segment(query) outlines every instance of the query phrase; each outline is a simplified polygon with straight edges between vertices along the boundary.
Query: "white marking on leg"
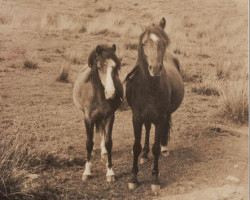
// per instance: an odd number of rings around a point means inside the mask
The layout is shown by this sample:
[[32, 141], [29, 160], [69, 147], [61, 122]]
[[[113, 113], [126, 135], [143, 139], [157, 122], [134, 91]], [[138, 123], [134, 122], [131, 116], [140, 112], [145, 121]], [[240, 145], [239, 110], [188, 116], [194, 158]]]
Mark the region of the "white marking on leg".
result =
[[107, 151], [105, 145], [105, 136], [106, 135], [102, 134], [101, 145], [101, 155], [107, 154]]
[[161, 152], [167, 152], [168, 150], [167, 146], [161, 146]]
[[150, 36], [151, 39], [155, 42], [159, 40], [158, 36], [157, 36], [153, 33], [151, 33]]
[[114, 176], [115, 174], [112, 168], [107, 168], [107, 172], [106, 176]]
[[90, 162], [86, 162], [85, 167], [85, 171], [84, 169], [83, 175], [86, 175], [91, 176], [91, 169], [92, 163]]
[[112, 73], [113, 69], [115, 66], [115, 62], [111, 59], [110, 58], [107, 62], [107, 70], [106, 74], [105, 89], [105, 95], [106, 99], [108, 99], [113, 98], [115, 91], [114, 83], [112, 77]]

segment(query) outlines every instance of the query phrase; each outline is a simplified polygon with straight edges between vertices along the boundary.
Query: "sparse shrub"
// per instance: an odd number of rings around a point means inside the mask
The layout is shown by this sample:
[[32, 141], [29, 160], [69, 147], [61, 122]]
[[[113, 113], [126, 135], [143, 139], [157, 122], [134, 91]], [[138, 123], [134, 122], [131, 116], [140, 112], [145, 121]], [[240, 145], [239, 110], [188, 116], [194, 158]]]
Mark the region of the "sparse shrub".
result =
[[128, 50], [137, 50], [138, 46], [138, 44], [136, 43], [126, 43], [125, 45], [125, 49]]
[[82, 26], [79, 31], [79, 33], [85, 33], [87, 31], [86, 27]]
[[63, 64], [61, 68], [60, 74], [59, 75], [56, 80], [56, 81], [68, 83], [69, 81], [69, 72], [70, 66], [68, 63], [67, 65]]
[[112, 7], [110, 5], [108, 8], [100, 7], [102, 8], [98, 8], [94, 11], [102, 13], [111, 11]]
[[27, 60], [25, 61], [23, 66], [25, 67], [23, 68], [30, 69], [37, 69], [38, 67], [37, 63], [32, 62], [32, 61]]
[[205, 83], [201, 83], [196, 85], [192, 87], [192, 92], [196, 93], [196, 94], [209, 96], [213, 95], [215, 96], [219, 96], [220, 94], [218, 88], [218, 87], [213, 84], [208, 82], [207, 80]]
[[220, 110], [221, 114], [230, 118], [236, 122], [244, 123], [248, 122], [249, 112], [248, 114], [249, 108], [249, 103], [248, 105], [249, 100], [248, 87], [248, 81], [242, 80], [238, 80], [240, 81], [228, 81], [228, 82], [222, 89], [221, 87], [220, 93], [221, 97], [220, 98]]
[[182, 70], [181, 71], [182, 78], [184, 82], [192, 82], [201, 83], [202, 81], [202, 77], [201, 75], [193, 74], [195, 75], [190, 74], [190, 72]]

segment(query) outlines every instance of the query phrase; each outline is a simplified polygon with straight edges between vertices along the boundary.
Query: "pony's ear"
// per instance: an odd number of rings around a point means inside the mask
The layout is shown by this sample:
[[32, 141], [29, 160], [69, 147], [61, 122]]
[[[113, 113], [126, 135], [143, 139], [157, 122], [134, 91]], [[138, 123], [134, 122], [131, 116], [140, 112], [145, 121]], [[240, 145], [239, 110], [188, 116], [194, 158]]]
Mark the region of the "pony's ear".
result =
[[164, 29], [166, 25], [166, 21], [164, 17], [163, 17], [160, 22], [159, 24], [162, 29]]
[[103, 48], [101, 46], [97, 45], [96, 50], [97, 55], [101, 55], [103, 51]]
[[116, 45], [114, 44], [113, 43], [112, 48], [115, 54], [116, 50]]
[[94, 64], [94, 62], [96, 58], [96, 54], [94, 52], [89, 56], [88, 60], [88, 64], [90, 68], [92, 68]]

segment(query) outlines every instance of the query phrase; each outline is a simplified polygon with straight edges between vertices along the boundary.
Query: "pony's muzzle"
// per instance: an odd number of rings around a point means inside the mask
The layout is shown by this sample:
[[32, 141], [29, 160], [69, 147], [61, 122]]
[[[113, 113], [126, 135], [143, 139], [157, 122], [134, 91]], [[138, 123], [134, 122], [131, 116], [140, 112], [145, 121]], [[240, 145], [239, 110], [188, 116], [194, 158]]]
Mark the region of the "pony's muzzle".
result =
[[148, 68], [149, 70], [150, 76], [160, 76], [162, 72], [162, 65], [157, 66], [153, 66], [151, 64]]
[[104, 92], [106, 100], [107, 99], [113, 99], [115, 96], [115, 90], [105, 90]]

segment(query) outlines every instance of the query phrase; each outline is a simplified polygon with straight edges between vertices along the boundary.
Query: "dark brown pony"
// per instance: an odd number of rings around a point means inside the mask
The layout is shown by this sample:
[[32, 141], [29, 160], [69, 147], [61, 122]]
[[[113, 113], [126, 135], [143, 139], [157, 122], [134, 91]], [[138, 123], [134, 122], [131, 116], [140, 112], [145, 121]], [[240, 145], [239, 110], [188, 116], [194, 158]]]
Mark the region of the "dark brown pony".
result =
[[140, 35], [138, 50], [138, 57], [135, 68], [128, 74], [125, 80], [126, 82], [126, 97], [129, 105], [132, 109], [133, 117], [132, 117], [135, 141], [133, 147], [133, 162], [132, 175], [129, 186], [132, 189], [137, 185], [138, 181], [137, 177], [138, 169], [138, 158], [142, 149], [141, 142], [142, 126], [145, 125], [146, 131], [145, 145], [143, 151], [142, 159], [148, 159], [149, 145], [149, 134], [152, 122], [155, 126], [155, 138], [152, 150], [154, 157], [154, 165], [152, 173], [152, 190], [156, 185], [159, 189], [159, 183], [158, 176], [159, 172], [158, 167], [158, 161], [161, 151], [166, 151], [166, 148], [170, 133], [171, 119], [171, 115], [180, 105], [184, 96], [184, 88], [182, 79], [180, 73], [179, 61], [166, 49], [170, 43], [169, 39], [164, 30], [166, 22], [164, 17], [158, 25], [152, 25], [146, 28], [144, 32]]
[[121, 103], [123, 96], [123, 89], [118, 75], [118, 71], [120, 68], [120, 62], [115, 53], [116, 49], [116, 46], [109, 47], [104, 45], [98, 45], [91, 53], [88, 60], [88, 67], [79, 76], [74, 85], [73, 92], [73, 97], [75, 105], [81, 110], [83, 111], [87, 137], [86, 145], [87, 153], [87, 161], [85, 165], [85, 170], [83, 173], [82, 180], [85, 181], [92, 175], [91, 170], [91, 153], [93, 149], [94, 143], [93, 139], [94, 135], [94, 125], [97, 129], [101, 129], [103, 133], [101, 145], [101, 154], [103, 155], [107, 154], [108, 159], [107, 168], [107, 181], [111, 182], [114, 181], [114, 173], [112, 169], [111, 151], [112, 149], [112, 129], [115, 116], [115, 112]]

